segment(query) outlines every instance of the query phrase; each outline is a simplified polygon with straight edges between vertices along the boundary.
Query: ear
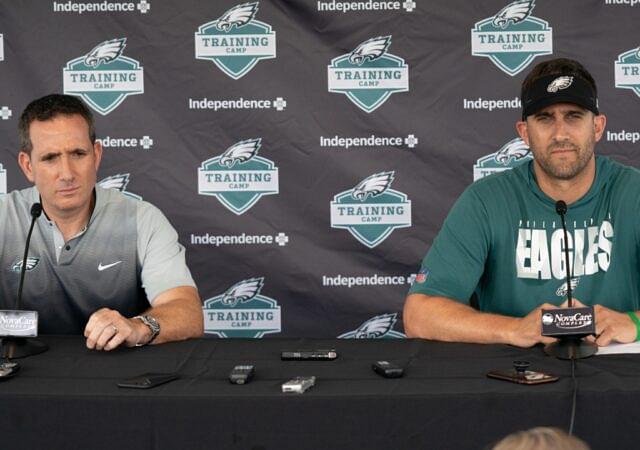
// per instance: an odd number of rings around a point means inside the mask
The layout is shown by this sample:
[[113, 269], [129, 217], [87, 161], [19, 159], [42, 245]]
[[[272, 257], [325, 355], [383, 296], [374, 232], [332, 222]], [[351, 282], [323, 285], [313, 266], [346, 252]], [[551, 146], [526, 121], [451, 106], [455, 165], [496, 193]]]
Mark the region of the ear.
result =
[[529, 146], [529, 139], [528, 135], [527, 122], [525, 121], [519, 121], [517, 122], [516, 123], [516, 129], [521, 139]]
[[594, 116], [594, 121], [595, 141], [598, 142], [602, 138], [606, 125], [606, 116], [602, 114], [598, 114], [600, 115]]
[[34, 183], [33, 168], [32, 169], [31, 159], [30, 155], [20, 150], [18, 157], [18, 163], [21, 169], [28, 180], [32, 183]]
[[103, 151], [103, 150], [102, 146], [100, 142], [96, 140], [94, 144], [93, 145], [94, 154], [95, 162], [94, 160], [96, 174], [100, 165]]

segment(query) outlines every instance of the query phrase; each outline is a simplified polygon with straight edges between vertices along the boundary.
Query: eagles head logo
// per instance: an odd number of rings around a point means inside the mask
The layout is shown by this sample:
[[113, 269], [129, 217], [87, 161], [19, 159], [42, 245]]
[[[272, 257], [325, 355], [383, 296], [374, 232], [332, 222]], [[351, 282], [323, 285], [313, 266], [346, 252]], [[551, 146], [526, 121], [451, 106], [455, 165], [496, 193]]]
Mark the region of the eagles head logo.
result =
[[563, 90], [567, 88], [572, 84], [574, 77], [570, 76], [562, 76], [555, 79], [549, 84], [547, 88], [547, 92], [551, 93], [555, 93], [559, 91], [559, 90]]
[[[564, 297], [567, 295], [568, 291], [567, 286], [567, 282], [565, 282], [556, 290], [556, 295], [560, 297]], [[571, 278], [570, 283], [571, 281], [571, 285], [572, 293], [574, 289], [575, 290], [578, 284], [580, 279], [578, 278]]]
[[121, 192], [124, 192], [129, 182], [130, 174], [126, 173], [127, 174], [119, 174], [107, 177], [102, 180], [97, 184], [104, 189], [115, 189]]
[[494, 158], [496, 162], [506, 166], [513, 160], [517, 161], [522, 159], [528, 156], [530, 152], [528, 145], [520, 138], [516, 138], [506, 144], [495, 154]]
[[121, 56], [126, 46], [126, 38], [119, 38], [121, 39], [116, 39], [105, 41], [93, 48], [85, 57], [84, 64], [89, 67], [96, 68], [102, 64], [111, 62]]
[[376, 316], [363, 323], [354, 333], [354, 337], [357, 339], [371, 339], [380, 338], [392, 330], [397, 320], [397, 313], [391, 313]]
[[[39, 262], [39, 258], [35, 257], [28, 257], [26, 263], [26, 271], [32, 271], [36, 267]], [[12, 271], [16, 272], [20, 272], [22, 268], [23, 262], [21, 258], [20, 260], [13, 264], [11, 268]]]
[[394, 178], [394, 171], [384, 172], [371, 175], [363, 180], [356, 186], [353, 188], [351, 196], [355, 199], [363, 202], [370, 196], [375, 197], [386, 191], [390, 186]]
[[219, 31], [225, 32], [229, 32], [233, 26], [239, 28], [245, 25], [254, 19], [255, 15], [257, 14], [259, 2], [255, 2], [251, 3], [247, 3], [235, 6], [227, 11], [217, 20], [216, 27]]
[[232, 168], [236, 163], [236, 162], [241, 164], [251, 159], [256, 155], [261, 146], [261, 138], [251, 139], [238, 142], [227, 149], [220, 157], [219, 164], [228, 168]]
[[351, 64], [357, 65], [361, 65], [367, 61], [373, 61], [384, 55], [391, 43], [391, 36], [385, 36], [383, 37], [378, 37], [370, 39], [362, 43], [355, 49], [351, 52], [348, 59]]
[[235, 284], [231, 287], [223, 294], [221, 302], [223, 304], [230, 307], [234, 307], [239, 303], [245, 303], [249, 301], [259, 294], [264, 284], [264, 277], [260, 277], [241, 281]]
[[535, 5], [533, 0], [518, 0], [509, 4], [499, 11], [494, 17], [492, 24], [497, 28], [505, 29], [512, 24], [516, 24], [525, 20], [531, 13]]

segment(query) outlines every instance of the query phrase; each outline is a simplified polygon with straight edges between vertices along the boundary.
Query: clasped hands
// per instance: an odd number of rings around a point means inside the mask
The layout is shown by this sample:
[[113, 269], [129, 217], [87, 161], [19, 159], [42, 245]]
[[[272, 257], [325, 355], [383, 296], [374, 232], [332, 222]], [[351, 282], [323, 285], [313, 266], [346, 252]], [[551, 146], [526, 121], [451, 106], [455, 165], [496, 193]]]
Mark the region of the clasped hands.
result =
[[[635, 325], [627, 313], [618, 312], [601, 305], [594, 305], [596, 336], [588, 336], [584, 339], [599, 346], [606, 346], [614, 342], [621, 343], [630, 343], [636, 340], [637, 331]], [[564, 302], [560, 307], [546, 303], [531, 311], [527, 316], [517, 319], [511, 333], [511, 344], [520, 347], [529, 347], [539, 343], [547, 344], [555, 342], [555, 338], [541, 335], [541, 311], [567, 307], [569, 302]], [[573, 299], [573, 307], [586, 307], [579, 300]]]

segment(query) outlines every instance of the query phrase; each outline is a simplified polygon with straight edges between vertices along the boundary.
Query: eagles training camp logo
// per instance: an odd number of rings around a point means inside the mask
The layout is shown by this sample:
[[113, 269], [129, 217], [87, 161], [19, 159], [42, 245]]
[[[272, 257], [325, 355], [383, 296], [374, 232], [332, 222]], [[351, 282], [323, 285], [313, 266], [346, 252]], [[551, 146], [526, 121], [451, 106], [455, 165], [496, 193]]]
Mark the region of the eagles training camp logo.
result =
[[196, 59], [210, 60], [227, 75], [236, 80], [248, 73], [260, 60], [276, 58], [276, 34], [268, 24], [254, 19], [258, 11], [259, 2], [251, 2], [238, 5], [230, 9], [216, 20], [203, 24], [195, 34], [195, 55]]
[[[25, 272], [26, 271], [31, 271], [35, 269], [39, 262], [40, 258], [36, 257], [27, 257], [26, 266]], [[22, 269], [23, 261], [22, 257], [14, 263], [11, 267], [11, 270], [15, 272], [21, 272]]]
[[403, 59], [387, 52], [391, 42], [391, 36], [383, 36], [370, 39], [362, 43], [351, 52], [333, 59], [328, 67], [328, 91], [345, 94], [356, 106], [369, 113], [381, 106], [393, 93], [409, 91], [409, 79], [408, 66]]
[[471, 31], [472, 47], [472, 55], [490, 58], [493, 63], [504, 72], [512, 76], [516, 75], [528, 66], [536, 56], [553, 54], [552, 30], [547, 22], [531, 15], [535, 5], [533, 0], [517, 0], [502, 8], [496, 15], [477, 22]]
[[3, 195], [7, 193], [6, 170], [3, 167], [2, 163], [1, 165], [0, 163], [0, 195]]
[[105, 189], [113, 189], [117, 190], [121, 192], [125, 195], [131, 198], [138, 200], [143, 200], [142, 196], [126, 191], [126, 188], [130, 180], [130, 176], [129, 172], [124, 174], [119, 174], [110, 176], [105, 178], [98, 183], [99, 186]]
[[353, 188], [335, 195], [333, 200], [330, 204], [331, 216], [331, 227], [346, 229], [360, 242], [371, 249], [382, 242], [397, 228], [411, 227], [411, 201], [407, 199], [406, 194], [390, 189], [390, 185], [394, 179], [394, 171], [374, 174], [364, 179]]
[[63, 71], [64, 94], [79, 95], [84, 100], [96, 111], [103, 115], [107, 115], [122, 103], [127, 96], [140, 94], [144, 93], [143, 69], [136, 60], [122, 55], [126, 45], [126, 38], [107, 40], [99, 44], [87, 54], [69, 61]]
[[527, 144], [520, 138], [515, 138], [504, 145], [501, 149], [494, 153], [485, 156], [477, 160], [473, 168], [473, 176], [475, 181], [489, 175], [511, 169], [517, 166], [534, 159]]
[[338, 338], [347, 339], [377, 339], [400, 338], [405, 338], [406, 336], [402, 333], [393, 330], [394, 327], [397, 321], [397, 313], [390, 313], [376, 316], [366, 321], [355, 330], [339, 335]]
[[249, 210], [263, 195], [279, 194], [279, 184], [278, 169], [272, 161], [256, 155], [261, 146], [261, 138], [241, 141], [231, 146], [222, 154], [203, 162], [198, 170], [198, 194], [215, 196], [224, 206], [235, 214], [240, 215]]
[[618, 59], [615, 63], [615, 87], [625, 89], [632, 89], [640, 98], [640, 47], [625, 52], [619, 55]]
[[222, 294], [206, 300], [203, 307], [205, 333], [213, 334], [223, 338], [231, 337], [246, 338], [260, 338], [267, 334], [281, 332], [281, 309], [275, 300], [260, 294], [264, 284], [264, 277], [259, 277], [241, 281], [235, 284]]

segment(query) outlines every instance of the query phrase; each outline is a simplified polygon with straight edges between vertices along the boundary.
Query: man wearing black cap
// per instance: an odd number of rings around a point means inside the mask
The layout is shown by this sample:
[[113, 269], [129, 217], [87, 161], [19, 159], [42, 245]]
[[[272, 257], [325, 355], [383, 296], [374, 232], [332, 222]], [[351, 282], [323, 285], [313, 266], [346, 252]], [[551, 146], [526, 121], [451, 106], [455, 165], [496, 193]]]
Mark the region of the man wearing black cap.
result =
[[481, 179], [467, 188], [453, 207], [426, 257], [405, 302], [404, 320], [406, 335], [438, 340], [483, 343], [506, 343], [522, 347], [553, 342], [552, 338], [541, 336], [541, 310], [562, 306], [567, 292], [562, 225], [555, 209], [555, 201], [562, 200], [568, 205], [567, 222], [572, 286], [575, 297], [595, 308], [597, 345], [604, 346], [612, 342], [631, 342], [640, 338], [640, 321], [636, 313], [640, 308], [640, 219], [636, 216], [640, 206], [640, 171], [594, 155], [595, 144], [603, 135], [607, 119], [599, 111], [594, 79], [580, 63], [567, 59], [555, 59], [538, 64], [523, 81], [521, 97], [523, 108], [522, 120], [516, 123], [518, 133], [533, 153], [534, 159], [511, 170]]

